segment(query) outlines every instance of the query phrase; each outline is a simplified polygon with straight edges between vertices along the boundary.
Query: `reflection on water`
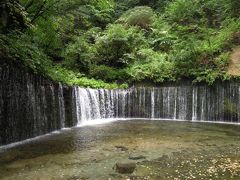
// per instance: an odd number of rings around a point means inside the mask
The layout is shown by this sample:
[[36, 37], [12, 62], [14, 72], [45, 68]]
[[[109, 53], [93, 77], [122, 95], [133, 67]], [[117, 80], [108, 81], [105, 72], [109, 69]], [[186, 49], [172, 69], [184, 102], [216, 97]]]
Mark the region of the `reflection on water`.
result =
[[[45, 137], [8, 149], [0, 151], [0, 179], [110, 179], [170, 179], [177, 178], [182, 179], [188, 178], [208, 178], [217, 179], [220, 177], [227, 179], [240, 177], [240, 127], [231, 125], [201, 123], [158, 121], [132, 121], [120, 121], [107, 124], [75, 128]], [[113, 167], [118, 162], [135, 162], [138, 166], [132, 175], [123, 175], [116, 173]], [[130, 160], [128, 156], [140, 156], [146, 157], [146, 159]], [[123, 146], [125, 150], [120, 149], [115, 146]]]

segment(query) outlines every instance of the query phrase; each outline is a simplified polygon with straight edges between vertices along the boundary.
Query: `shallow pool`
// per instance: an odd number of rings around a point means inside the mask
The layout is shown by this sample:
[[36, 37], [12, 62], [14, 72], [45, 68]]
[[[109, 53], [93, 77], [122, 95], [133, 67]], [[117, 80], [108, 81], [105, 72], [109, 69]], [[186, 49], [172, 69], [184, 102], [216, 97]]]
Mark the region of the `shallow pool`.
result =
[[[57, 179], [117, 179], [211, 179], [236, 179], [240, 178], [240, 126], [235, 125], [183, 122], [163, 121], [135, 120], [129, 121], [119, 121], [100, 125], [80, 127], [62, 131], [51, 135], [40, 138], [6, 149], [4, 148], [0, 149], [0, 179]], [[136, 163], [136, 170], [131, 174], [120, 174], [116, 172], [115, 165], [117, 162], [124, 163], [132, 162]]]

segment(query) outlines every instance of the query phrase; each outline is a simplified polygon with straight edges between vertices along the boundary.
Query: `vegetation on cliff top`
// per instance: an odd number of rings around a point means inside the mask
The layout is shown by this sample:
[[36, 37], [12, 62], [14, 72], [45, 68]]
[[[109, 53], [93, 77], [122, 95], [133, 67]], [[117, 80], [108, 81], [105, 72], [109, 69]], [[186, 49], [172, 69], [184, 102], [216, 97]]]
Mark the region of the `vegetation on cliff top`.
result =
[[240, 0], [161, 0], [84, 0], [80, 1], [74, 0], [38, 0], [3, 0], [0, 4], [0, 57], [5, 60], [19, 63], [55, 80], [74, 85], [97, 88], [110, 88], [125, 87], [129, 84], [145, 81], [156, 83], [175, 81], [187, 78], [195, 82], [206, 82], [211, 84], [218, 80], [224, 80], [232, 78], [227, 72], [230, 54], [234, 47], [240, 45], [240, 21], [239, 17], [240, 5]]

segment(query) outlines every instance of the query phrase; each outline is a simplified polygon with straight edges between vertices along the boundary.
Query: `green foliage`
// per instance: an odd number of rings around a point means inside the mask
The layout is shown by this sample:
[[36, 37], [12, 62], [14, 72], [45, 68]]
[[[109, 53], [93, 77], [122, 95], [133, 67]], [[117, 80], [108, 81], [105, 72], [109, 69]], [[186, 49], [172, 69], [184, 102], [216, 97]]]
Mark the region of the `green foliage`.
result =
[[176, 42], [177, 38], [178, 39], [175, 35], [171, 33], [171, 28], [162, 18], [158, 17], [155, 18], [151, 29], [152, 31], [148, 38], [149, 43], [154, 50], [156, 51], [169, 52], [172, 48], [172, 47]]
[[239, 18], [240, 16], [239, 14], [240, 10], [240, 1], [238, 0], [230, 0], [230, 7], [231, 11], [230, 11], [233, 17], [235, 17]]
[[55, 32], [58, 30], [59, 26], [55, 19], [50, 19], [50, 18], [46, 20], [39, 20], [38, 25], [33, 28], [32, 29], [30, 36], [33, 37], [33, 41], [40, 47], [44, 50], [47, 55], [55, 57], [62, 52], [61, 51], [62, 47], [63, 49], [63, 44], [61, 40], [60, 35], [57, 33]]
[[118, 69], [103, 65], [99, 65], [101, 66], [92, 66], [90, 71], [90, 75], [96, 79], [100, 79], [105, 81], [106, 82], [116, 82], [114, 81], [122, 82], [126, 82], [128, 78], [129, 78], [127, 73], [125, 69]]
[[175, 0], [166, 7], [166, 15], [169, 21], [173, 23], [176, 23], [182, 25], [196, 24], [201, 25], [206, 24], [210, 27], [215, 27], [220, 25], [221, 21], [228, 17], [230, 7], [229, 4], [229, 0], [208, 0], [204, 1], [204, 3], [200, 0], [194, 0], [196, 1], [188, 0]]
[[226, 53], [223, 53], [219, 55], [219, 56], [215, 58], [215, 62], [214, 62], [218, 69], [220, 69], [224, 71], [226, 68], [227, 66], [228, 68], [229, 63], [230, 55], [227, 51]]
[[79, 36], [81, 37], [76, 37], [75, 42], [72, 44], [68, 45], [65, 52], [65, 65], [73, 69], [78, 69], [80, 72], [87, 73], [89, 72], [90, 65], [91, 63], [91, 59], [95, 54], [95, 47], [90, 44], [84, 36]]
[[11, 59], [17, 63], [23, 64], [24, 66], [29, 67], [36, 72], [40, 72], [43, 74], [47, 74], [48, 72], [46, 68], [52, 65], [51, 61], [46, 55], [37, 45], [38, 44], [32, 43], [31, 35], [30, 37], [28, 34], [17, 33], [6, 36], [2, 35], [0, 38], [3, 43], [2, 47], [1, 52], [7, 52], [6, 54], [2, 54], [1, 58]]
[[80, 10], [80, 11], [83, 10], [81, 14], [76, 17], [80, 18], [79, 20], [80, 22], [82, 18], [86, 18], [84, 19], [89, 22], [90, 26], [95, 26], [105, 28], [107, 24], [112, 22], [114, 15], [114, 7], [115, 5], [113, 1], [109, 0], [103, 0], [99, 1], [94, 1], [90, 3], [83, 6]]
[[74, 72], [70, 70], [68, 70], [59, 66], [54, 66], [56, 67], [52, 68], [49, 74], [53, 80], [58, 81], [69, 84], [69, 85], [73, 85], [91, 88], [95, 88], [97, 89], [102, 88], [111, 89], [122, 88], [126, 88], [129, 86], [126, 84], [121, 84], [121, 85], [114, 83], [105, 83], [104, 81], [100, 80], [96, 80], [92, 78], [88, 78], [79, 73]]
[[76, 85], [85, 87], [96, 88], [105, 88], [109, 89], [122, 88], [127, 88], [127, 84], [106, 83], [103, 81], [85, 77], [83, 74], [77, 73], [73, 71], [69, 70], [58, 65], [54, 65], [50, 59], [37, 45], [32, 42], [34, 42], [29, 35], [22, 33], [20, 37], [18, 32], [17, 34], [5, 36], [3, 35], [0, 36], [0, 42], [2, 46], [0, 48], [0, 54], [3, 59], [11, 61], [15, 63], [20, 64], [25, 67], [29, 68], [35, 71], [35, 73], [40, 73], [45, 76], [49, 77], [54, 80], [62, 82], [69, 85]]
[[23, 7], [15, 0], [2, 0], [0, 3], [0, 33], [6, 33], [12, 30], [17, 30], [21, 29], [21, 30], [30, 26], [29, 22], [29, 18], [27, 17], [27, 13], [25, 12]]
[[153, 22], [155, 15], [154, 11], [149, 7], [145, 6], [139, 6], [141, 7], [136, 7], [132, 9], [129, 10], [121, 16], [118, 20], [118, 22], [122, 23], [128, 26], [138, 26], [144, 29], [149, 29], [151, 26]]
[[96, 61], [98, 64], [102, 64], [107, 65], [113, 67], [124, 67], [130, 64], [131, 62], [129, 58], [126, 58], [127, 54], [128, 54], [137, 50], [144, 47], [147, 47], [148, 45], [142, 31], [135, 27], [126, 28], [122, 25], [118, 24], [114, 24], [114, 25], [109, 26], [107, 30], [103, 33], [103, 35], [96, 39], [96, 45], [97, 52], [96, 57]]
[[221, 22], [227, 18], [230, 12], [230, 3], [228, 2], [232, 0], [208, 0], [202, 5], [201, 5], [201, 1], [199, 1], [199, 4], [202, 10], [202, 13], [205, 20], [204, 22], [210, 27], [217, 27], [221, 25]]
[[174, 2], [169, 4], [166, 8], [166, 14], [170, 22], [175, 22], [184, 25], [192, 23], [196, 21], [198, 21], [201, 16], [201, 12], [199, 12], [199, 6], [198, 1], [186, 0], [175, 0]]
[[138, 61], [130, 67], [129, 72], [128, 72], [131, 77], [133, 81], [137, 81], [150, 80], [154, 82], [159, 83], [166, 81], [173, 81], [175, 80], [174, 73], [174, 64], [166, 60], [166, 55], [156, 52], [151, 49], [141, 49], [143, 50], [139, 50], [136, 54], [135, 57]]
[[[228, 67], [230, 54], [233, 47], [240, 44], [239, 0], [136, 0], [84, 0], [80, 1], [74, 0], [38, 0], [21, 0], [17, 1], [6, 0], [0, 6], [1, 27], [0, 42], [0, 55], [2, 59], [20, 64], [31, 69], [36, 72], [68, 84], [97, 88], [116, 88], [120, 86], [115, 83], [149, 81], [157, 83], [189, 78], [196, 82], [206, 82], [211, 84], [218, 80], [225, 80], [231, 78], [226, 72]], [[3, 6], [7, 2], [7, 6]]]

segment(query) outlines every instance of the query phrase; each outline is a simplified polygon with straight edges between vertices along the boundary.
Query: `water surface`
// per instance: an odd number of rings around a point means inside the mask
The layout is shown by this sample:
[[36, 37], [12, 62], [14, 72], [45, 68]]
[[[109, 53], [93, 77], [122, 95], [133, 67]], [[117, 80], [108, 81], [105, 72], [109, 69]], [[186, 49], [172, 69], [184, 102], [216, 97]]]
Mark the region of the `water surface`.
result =
[[[232, 179], [240, 179], [240, 126], [236, 125], [183, 122], [163, 121], [137, 120], [131, 120], [129, 121], [119, 121], [101, 125], [81, 127], [63, 131], [47, 136], [10, 148], [0, 150], [0, 179], [81, 179], [175, 179]], [[117, 174], [113, 166], [118, 162], [133, 162], [137, 164], [137, 167], [133, 174]], [[146, 157], [136, 160], [132, 160], [128, 157], [137, 157], [139, 156]]]

